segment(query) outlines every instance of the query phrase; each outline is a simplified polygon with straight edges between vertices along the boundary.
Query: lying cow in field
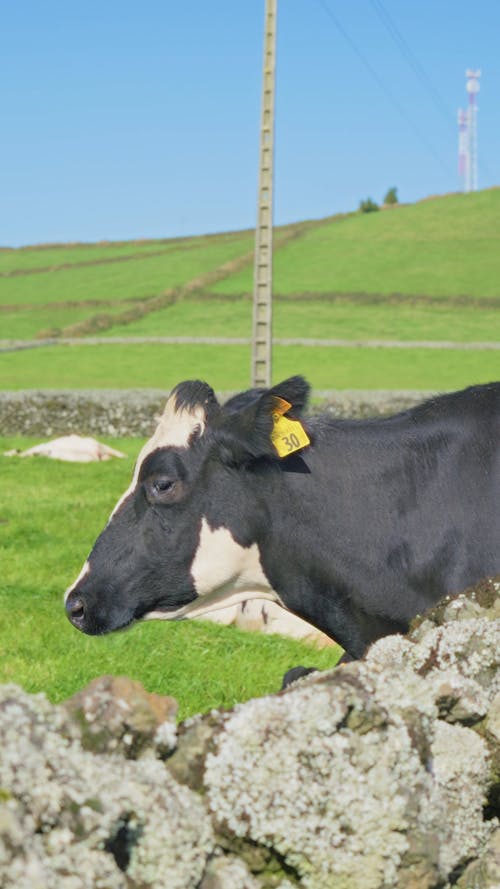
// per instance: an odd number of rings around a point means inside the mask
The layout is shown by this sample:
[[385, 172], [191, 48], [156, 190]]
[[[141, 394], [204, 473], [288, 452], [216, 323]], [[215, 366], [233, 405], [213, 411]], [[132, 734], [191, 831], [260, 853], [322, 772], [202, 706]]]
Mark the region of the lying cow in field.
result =
[[16, 449], [5, 452], [4, 456], [17, 456], [21, 457], [40, 456], [70, 462], [80, 462], [107, 461], [114, 457], [119, 458], [125, 458], [125, 454], [102, 443], [91, 437], [83, 437], [76, 434], [70, 434], [34, 446], [22, 452]]
[[67, 615], [76, 628], [93, 635], [122, 628], [139, 619], [198, 617], [212, 610], [252, 598], [273, 600], [332, 636], [354, 657], [361, 657], [369, 644], [383, 635], [406, 630], [410, 619], [446, 594], [459, 591], [484, 576], [500, 572], [500, 383], [478, 386], [438, 398], [386, 419], [355, 421], [318, 418], [300, 421], [310, 387], [302, 377], [293, 377], [269, 390], [249, 390], [221, 407], [207, 383], [183, 382], [172, 392], [155, 433], [139, 454], [131, 485], [119, 501], [80, 574], [66, 596]]
[[258, 632], [265, 634], [277, 634], [312, 644], [317, 648], [321, 648], [334, 645], [335, 641], [296, 615], [286, 610], [275, 602], [256, 599], [248, 599], [240, 603], [203, 614], [203, 618], [227, 626], [232, 625], [244, 630]]

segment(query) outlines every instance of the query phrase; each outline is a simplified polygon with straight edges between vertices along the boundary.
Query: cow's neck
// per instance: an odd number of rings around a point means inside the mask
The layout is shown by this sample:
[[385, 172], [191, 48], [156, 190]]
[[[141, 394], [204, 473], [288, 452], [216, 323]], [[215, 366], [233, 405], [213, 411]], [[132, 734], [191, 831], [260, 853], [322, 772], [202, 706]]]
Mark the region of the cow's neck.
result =
[[[348, 490], [342, 488], [334, 467], [326, 473], [319, 454], [303, 459], [302, 471], [297, 461], [290, 470], [253, 479], [254, 493], [266, 494], [267, 514], [258, 543], [260, 561], [267, 581], [285, 607], [335, 639], [354, 656], [359, 657], [373, 640], [384, 634], [405, 629], [404, 624], [371, 615], [365, 615], [357, 591], [351, 588], [353, 558], [356, 558], [356, 576], [363, 578], [363, 552], [353, 556], [351, 534], [343, 528], [348, 511], [364, 497], [364, 481], [343, 471], [338, 476], [354, 478]], [[312, 472], [318, 473], [318, 463], [324, 486], [315, 489], [327, 495], [323, 502], [312, 502], [310, 481]], [[360, 584], [368, 590], [374, 579], [367, 568], [366, 578]]]

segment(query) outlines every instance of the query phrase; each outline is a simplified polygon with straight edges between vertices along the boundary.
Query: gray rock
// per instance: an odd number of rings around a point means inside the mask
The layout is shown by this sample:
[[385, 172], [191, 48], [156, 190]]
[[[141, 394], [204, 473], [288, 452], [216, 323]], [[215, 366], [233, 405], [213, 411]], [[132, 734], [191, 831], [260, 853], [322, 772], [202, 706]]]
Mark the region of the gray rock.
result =
[[[205, 781], [209, 803], [218, 831], [275, 849], [296, 873], [302, 885], [318, 889], [376, 889], [384, 887], [433, 887], [462, 861], [466, 861], [487, 836], [488, 830], [481, 817], [487, 783], [486, 746], [471, 730], [430, 720], [426, 710], [416, 707], [411, 722], [405, 720], [397, 701], [383, 692], [384, 678], [372, 685], [371, 703], [341, 676], [328, 682], [312, 682], [277, 698], [256, 700], [236, 709], [217, 738], [217, 752], [207, 755]], [[365, 715], [361, 734], [357, 718], [349, 728], [349, 716], [357, 710]], [[462, 754], [455, 771], [452, 763], [459, 750]], [[351, 665], [340, 672], [354, 671]]]
[[180, 728], [177, 740], [177, 747], [166, 763], [171, 774], [181, 783], [196, 791], [201, 791], [203, 787], [203, 777], [206, 757], [209, 751], [213, 750], [217, 734], [221, 730], [225, 720], [225, 714], [214, 711], [203, 716], [196, 716], [186, 721]]
[[207, 866], [205, 874], [199, 889], [261, 889], [262, 885], [250, 872], [245, 863], [240, 859], [235, 856], [226, 856], [222, 854], [212, 859]]
[[423, 633], [427, 632], [428, 625], [439, 626], [449, 622], [453, 622], [475, 618], [479, 618], [496, 621], [500, 619], [500, 576], [482, 579], [478, 584], [455, 596], [447, 596], [424, 614], [415, 618], [410, 628], [409, 638], [416, 641]]
[[103, 676], [94, 680], [84, 689], [65, 702], [64, 706], [68, 713], [78, 723], [82, 747], [95, 753], [121, 752], [127, 758], [136, 759], [149, 754], [162, 759], [176, 747], [176, 717], [178, 706], [175, 698], [148, 693], [141, 684], [126, 677]]
[[456, 884], [459, 889], [499, 889], [500, 885], [500, 829], [497, 829], [492, 835], [483, 852], [479, 858], [468, 866]]
[[299, 883], [312, 889], [385, 889], [389, 887], [437, 887], [479, 853], [494, 826], [482, 817], [495, 780], [487, 741], [468, 727], [493, 719], [488, 737], [494, 737], [497, 718], [488, 714], [499, 685], [499, 623], [494, 617], [496, 601], [481, 607], [473, 596], [473, 617], [465, 599], [440, 611], [447, 621], [442, 627], [428, 618], [410, 638], [395, 636], [382, 639], [371, 648], [366, 661], [308, 677], [275, 698], [262, 699], [237, 707], [215, 740], [215, 750], [207, 753], [204, 783], [218, 832], [274, 849], [295, 872]]
[[174, 732], [175, 701], [146, 693], [140, 685], [124, 678], [102, 677], [61, 707], [50, 704], [43, 695], [30, 696], [15, 686], [0, 687], [0, 885], [6, 889], [163, 889], [294, 889], [500, 889], [500, 700], [498, 578], [444, 602], [415, 623], [409, 636], [390, 636], [372, 645], [364, 661], [305, 677], [278, 694], [250, 701], [227, 712], [215, 711], [189, 719]]
[[[82, 749], [80, 741], [66, 737], [67, 716], [63, 709], [54, 707], [41, 695], [29, 696], [14, 685], [0, 688], [0, 786], [10, 798], [3, 802], [4, 826], [0, 834], [0, 885], [6, 889], [40, 886], [46, 889], [144, 889], [149, 886], [159, 889], [189, 889], [201, 880], [207, 855], [213, 850], [214, 842], [210, 822], [197, 795], [176, 783], [160, 762], [150, 759], [134, 762], [117, 755], [103, 754], [96, 756]], [[19, 831], [24, 834], [23, 851], [19, 854]]]

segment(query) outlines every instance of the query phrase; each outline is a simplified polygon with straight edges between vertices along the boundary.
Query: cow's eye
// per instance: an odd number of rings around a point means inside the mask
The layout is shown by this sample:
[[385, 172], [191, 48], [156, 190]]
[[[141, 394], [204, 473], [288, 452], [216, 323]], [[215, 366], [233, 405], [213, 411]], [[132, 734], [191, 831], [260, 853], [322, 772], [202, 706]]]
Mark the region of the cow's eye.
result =
[[177, 500], [176, 495], [177, 481], [168, 477], [157, 476], [149, 479], [145, 483], [145, 490], [147, 498], [150, 503], [169, 503]]
[[167, 491], [171, 489], [174, 483], [168, 479], [155, 479], [152, 484], [152, 488], [154, 493], [160, 494]]

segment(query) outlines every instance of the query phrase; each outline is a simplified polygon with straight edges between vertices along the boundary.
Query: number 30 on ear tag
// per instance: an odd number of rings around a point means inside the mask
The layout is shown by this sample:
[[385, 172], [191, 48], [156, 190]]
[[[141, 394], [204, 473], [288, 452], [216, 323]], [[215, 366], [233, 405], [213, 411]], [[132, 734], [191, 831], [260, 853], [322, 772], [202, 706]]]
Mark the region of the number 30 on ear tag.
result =
[[271, 440], [279, 456], [283, 457], [302, 449], [310, 444], [310, 440], [305, 430], [300, 421], [291, 419], [283, 416], [292, 406], [289, 402], [277, 396], [273, 396], [273, 402], [274, 406], [272, 411], [273, 423], [273, 429], [271, 435]]

